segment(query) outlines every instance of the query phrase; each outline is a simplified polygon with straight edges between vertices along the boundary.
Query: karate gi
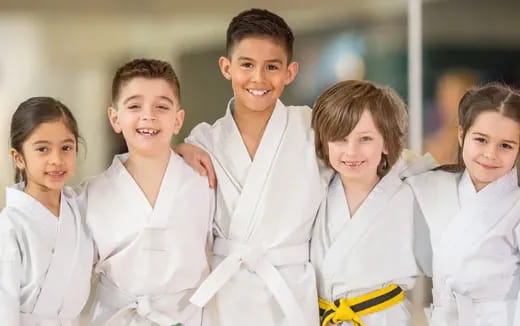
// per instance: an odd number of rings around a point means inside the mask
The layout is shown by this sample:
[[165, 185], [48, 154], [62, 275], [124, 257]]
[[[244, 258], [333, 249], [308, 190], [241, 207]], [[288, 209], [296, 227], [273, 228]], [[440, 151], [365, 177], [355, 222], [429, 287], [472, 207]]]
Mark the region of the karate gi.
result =
[[[397, 284], [404, 290], [412, 288], [419, 271], [414, 254], [414, 197], [410, 187], [401, 180], [400, 174], [408, 167], [404, 159], [400, 159], [394, 166], [378, 183], [360, 206], [353, 216], [350, 215], [348, 204], [339, 174], [335, 175], [330, 184], [327, 196], [320, 208], [311, 243], [311, 260], [316, 269], [319, 296], [330, 302], [342, 298], [354, 298], [385, 287], [391, 284]], [[361, 320], [368, 326], [388, 326], [411, 325], [410, 315], [404, 301], [383, 310], [361, 316]], [[354, 325], [351, 321], [341, 323], [343, 325]]]
[[308, 107], [287, 107], [277, 101], [253, 160], [249, 156], [233, 117], [233, 99], [228, 106], [226, 114], [213, 125], [200, 124], [192, 132], [188, 140], [201, 147], [211, 155], [218, 181], [216, 212], [214, 223], [213, 272], [190, 300], [202, 307], [215, 294], [220, 325], [276, 326], [297, 325], [315, 325], [319, 322], [314, 269], [309, 261], [309, 242], [313, 224], [331, 174], [329, 170], [321, 169], [315, 155], [313, 132], [310, 127], [311, 111]]
[[168, 326], [180, 323], [186, 326], [202, 325], [202, 312], [200, 308], [189, 303], [188, 299], [209, 272], [207, 253], [214, 193], [208, 186], [207, 179], [200, 176], [172, 151], [155, 205], [153, 208], [138, 185], [123, 164], [128, 158], [128, 154], [116, 155], [111, 166], [102, 174], [89, 182], [84, 197], [86, 201], [87, 219], [99, 256], [95, 269], [100, 278], [93, 304], [93, 325], [137, 325], [142, 326], [153, 325]]
[[93, 248], [91, 239], [86, 232], [86, 228], [79, 212], [74, 193], [70, 188], [64, 187], [61, 194], [59, 218], [57, 217], [37, 200], [23, 191], [24, 184], [18, 184], [6, 188], [6, 206], [0, 214], [0, 324], [7, 326], [79, 326], [79, 315], [88, 298], [90, 289], [90, 281], [93, 259]]
[[520, 320], [514, 322], [517, 297], [520, 286], [518, 242], [520, 238], [520, 190], [518, 186], [516, 168], [504, 176], [476, 192], [468, 173], [451, 173], [443, 171], [434, 171], [408, 179], [412, 187], [430, 230], [433, 255], [433, 307], [430, 325], [437, 326], [499, 326], [520, 325]]

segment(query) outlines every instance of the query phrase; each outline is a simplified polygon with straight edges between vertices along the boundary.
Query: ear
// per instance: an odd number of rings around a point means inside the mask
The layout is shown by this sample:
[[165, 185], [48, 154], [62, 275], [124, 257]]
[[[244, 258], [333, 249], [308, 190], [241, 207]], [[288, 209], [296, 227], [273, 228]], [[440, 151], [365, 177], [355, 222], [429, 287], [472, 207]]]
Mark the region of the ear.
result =
[[25, 169], [25, 162], [22, 153], [18, 152], [16, 149], [12, 148], [10, 150], [10, 154], [18, 169], [23, 170]]
[[109, 107], [107, 111], [108, 117], [111, 125], [114, 131], [118, 134], [122, 132], [122, 130], [119, 124], [118, 119], [118, 114], [117, 110], [113, 107]]
[[174, 126], [173, 131], [174, 135], [177, 135], [179, 132], [183, 124], [185, 116], [185, 111], [182, 109], [178, 109], [175, 115]]
[[382, 151], [383, 154], [388, 155], [388, 150], [386, 144], [385, 144]]
[[293, 61], [288, 64], [287, 71], [287, 77], [286, 75], [285, 85], [287, 85], [291, 83], [295, 78], [298, 73], [299, 69], [299, 65], [298, 63]]
[[458, 129], [458, 139], [459, 145], [462, 149], [464, 141], [463, 136], [463, 130], [461, 126], [459, 124]]
[[231, 64], [230, 59], [224, 56], [221, 56], [218, 61], [220, 70], [222, 74], [226, 79], [231, 80], [231, 75], [230, 68]]

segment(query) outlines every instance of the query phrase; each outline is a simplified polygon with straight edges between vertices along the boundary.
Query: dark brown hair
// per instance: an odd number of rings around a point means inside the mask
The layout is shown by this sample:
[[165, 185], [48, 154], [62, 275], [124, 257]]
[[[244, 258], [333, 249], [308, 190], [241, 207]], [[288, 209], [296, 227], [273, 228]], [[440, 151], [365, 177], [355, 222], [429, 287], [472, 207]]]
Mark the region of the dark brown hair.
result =
[[[520, 94], [508, 86], [500, 83], [490, 83], [481, 87], [473, 88], [467, 91], [460, 100], [458, 111], [458, 124], [462, 131], [461, 136], [463, 143], [467, 132], [473, 125], [477, 117], [484, 112], [497, 112], [515, 121], [520, 124]], [[462, 155], [462, 146], [459, 145], [456, 164], [443, 165], [437, 168], [438, 169], [453, 172], [461, 172], [465, 167]]]
[[152, 59], [135, 59], [126, 63], [117, 69], [112, 82], [112, 103], [114, 107], [120, 94], [121, 89], [126, 83], [135, 78], [139, 77], [153, 79], [163, 79], [171, 85], [175, 96], [180, 104], [180, 86], [177, 75], [172, 67], [168, 62]]
[[[12, 116], [10, 130], [10, 146], [23, 156], [22, 148], [24, 143], [27, 139], [39, 125], [43, 123], [56, 121], [61, 119], [73, 135], [77, 145], [80, 138], [78, 126], [76, 121], [70, 110], [61, 102], [51, 97], [33, 97], [21, 103]], [[27, 180], [25, 172], [16, 167], [15, 182], [26, 182]]]
[[231, 20], [227, 30], [226, 39], [226, 54], [230, 58], [233, 47], [243, 39], [249, 37], [268, 37], [279, 43], [285, 48], [288, 60], [288, 64], [292, 60], [293, 50], [294, 36], [292, 31], [283, 18], [267, 10], [254, 8], [242, 12]]
[[312, 113], [312, 126], [314, 130], [316, 155], [330, 167], [328, 148], [328, 142], [342, 139], [351, 133], [359, 121], [364, 111], [368, 110], [371, 114], [377, 129], [383, 137], [384, 143], [388, 151], [388, 155], [382, 154], [382, 158], [376, 173], [381, 177], [385, 175], [397, 161], [403, 149], [403, 142], [407, 125], [407, 115], [404, 102], [393, 90], [387, 87], [381, 87], [371, 82], [358, 80], [346, 80], [338, 83], [327, 89], [318, 97]]

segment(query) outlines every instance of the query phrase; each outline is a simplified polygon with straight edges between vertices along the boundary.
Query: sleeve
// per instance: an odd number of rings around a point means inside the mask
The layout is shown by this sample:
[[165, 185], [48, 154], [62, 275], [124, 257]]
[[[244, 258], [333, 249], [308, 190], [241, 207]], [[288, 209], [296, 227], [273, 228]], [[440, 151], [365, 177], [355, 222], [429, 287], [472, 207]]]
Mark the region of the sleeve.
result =
[[208, 259], [208, 263], [211, 263], [210, 258], [212, 257], [212, 253], [214, 240], [213, 226], [216, 208], [216, 192], [214, 189], [210, 189], [209, 192], [209, 202], [210, 200], [209, 207], [209, 214], [207, 234], [206, 250], [206, 254]]
[[83, 225], [89, 238], [92, 242], [94, 251], [93, 264], [94, 267], [98, 263], [99, 259], [99, 252], [95, 241], [94, 240], [92, 233], [87, 220], [88, 195], [88, 179], [87, 181], [83, 181], [80, 185], [77, 190], [78, 194], [76, 199], [81, 216], [82, 217]]
[[[513, 230], [513, 235], [515, 239], [515, 247], [517, 255], [520, 255], [520, 224], [518, 224]], [[520, 326], [520, 300], [517, 298], [520, 298], [520, 290], [517, 296], [516, 305], [514, 317], [514, 321], [512, 325], [516, 326]], [[520, 277], [520, 276], [517, 275], [517, 277]]]
[[430, 234], [428, 226], [424, 216], [416, 200], [414, 200], [414, 251], [417, 263], [422, 272], [429, 277], [432, 277], [432, 264], [433, 254], [431, 245]]
[[21, 274], [22, 270], [21, 265], [21, 253], [14, 230], [5, 231], [1, 230], [2, 226], [0, 224], [0, 319], [3, 325], [20, 325], [20, 298]]
[[200, 123], [192, 129], [188, 137], [185, 138], [184, 142], [196, 145], [207, 151], [210, 144], [210, 131], [211, 127], [208, 123], [202, 122], [204, 123]]

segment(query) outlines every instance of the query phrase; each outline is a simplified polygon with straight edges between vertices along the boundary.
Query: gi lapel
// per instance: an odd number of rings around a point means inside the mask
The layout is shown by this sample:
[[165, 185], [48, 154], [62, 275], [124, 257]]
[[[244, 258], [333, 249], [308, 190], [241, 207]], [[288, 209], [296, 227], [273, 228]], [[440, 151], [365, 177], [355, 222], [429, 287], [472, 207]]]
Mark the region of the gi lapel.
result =
[[[440, 239], [437, 250], [435, 250], [437, 263], [443, 266], [442, 271], [450, 270], [456, 272], [464, 260], [460, 258], [469, 255], [481, 241], [486, 238], [486, 234], [501, 221], [518, 201], [520, 194], [517, 184], [516, 171], [513, 171], [508, 174], [488, 185], [470, 198], [451, 221], [447, 226]], [[469, 176], [465, 175], [467, 178], [467, 182], [471, 182]], [[461, 182], [466, 179], [463, 177]]]
[[42, 283], [40, 293], [33, 312], [38, 315], [58, 315], [65, 300], [64, 296], [71, 285], [70, 281], [79, 249], [80, 240], [79, 237], [80, 226], [76, 224], [76, 220], [74, 216], [77, 211], [67, 200], [62, 191], [60, 209], [59, 226], [55, 244], [54, 251], [45, 279]]
[[[376, 186], [358, 209], [350, 221], [346, 221], [338, 235], [335, 239], [331, 239], [331, 245], [323, 261], [323, 276], [329, 280], [335, 279], [338, 268], [348, 260], [349, 253], [360, 243], [363, 237], [367, 236], [373, 226], [377, 223], [377, 219], [388, 217], [381, 213], [385, 206], [384, 203], [388, 201], [399, 188], [402, 182], [398, 175], [401, 166], [395, 166]], [[346, 211], [342, 208], [337, 208], [331, 207], [332, 210], [327, 214], [340, 214]], [[343, 203], [335, 203], [336, 207]], [[349, 215], [345, 215], [345, 220], [348, 216]]]
[[244, 186], [238, 200], [232, 216], [230, 228], [230, 234], [231, 238], [243, 242], [247, 242], [257, 222], [258, 216], [255, 219], [256, 212], [256, 208], [259, 202], [258, 198], [261, 194], [264, 186], [269, 178], [269, 173], [286, 129], [287, 121], [287, 111], [282, 103], [278, 101], [270, 118], [254, 159], [248, 172]]

